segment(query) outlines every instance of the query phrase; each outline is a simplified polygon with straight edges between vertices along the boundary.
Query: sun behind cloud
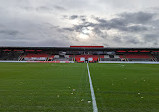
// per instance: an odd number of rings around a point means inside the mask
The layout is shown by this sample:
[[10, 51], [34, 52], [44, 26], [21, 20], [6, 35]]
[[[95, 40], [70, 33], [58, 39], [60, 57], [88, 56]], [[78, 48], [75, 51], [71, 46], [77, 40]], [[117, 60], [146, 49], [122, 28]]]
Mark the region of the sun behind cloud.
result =
[[82, 39], [89, 39], [90, 36], [92, 32], [90, 28], [84, 27], [80, 30], [82, 31], [79, 33], [79, 38]]

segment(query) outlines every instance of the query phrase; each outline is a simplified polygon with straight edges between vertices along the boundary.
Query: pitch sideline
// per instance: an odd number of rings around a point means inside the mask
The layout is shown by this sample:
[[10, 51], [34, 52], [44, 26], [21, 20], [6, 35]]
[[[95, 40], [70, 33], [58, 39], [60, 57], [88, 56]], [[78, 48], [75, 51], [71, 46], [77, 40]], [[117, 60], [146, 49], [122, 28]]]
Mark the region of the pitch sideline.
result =
[[89, 79], [90, 87], [92, 99], [93, 111], [94, 112], [98, 112], [97, 103], [96, 105], [96, 100], [93, 87], [91, 78], [89, 68], [89, 66], [87, 62], [87, 67]]

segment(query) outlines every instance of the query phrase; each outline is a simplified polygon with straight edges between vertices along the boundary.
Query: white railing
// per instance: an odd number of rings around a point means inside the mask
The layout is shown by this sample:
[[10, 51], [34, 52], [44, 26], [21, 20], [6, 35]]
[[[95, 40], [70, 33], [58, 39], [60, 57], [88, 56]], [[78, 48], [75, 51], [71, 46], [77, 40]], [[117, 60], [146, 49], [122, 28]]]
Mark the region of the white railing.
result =
[[99, 63], [135, 63], [148, 64], [159, 64], [159, 62], [155, 62], [147, 61], [128, 61], [130, 62], [122, 61], [99, 61]]

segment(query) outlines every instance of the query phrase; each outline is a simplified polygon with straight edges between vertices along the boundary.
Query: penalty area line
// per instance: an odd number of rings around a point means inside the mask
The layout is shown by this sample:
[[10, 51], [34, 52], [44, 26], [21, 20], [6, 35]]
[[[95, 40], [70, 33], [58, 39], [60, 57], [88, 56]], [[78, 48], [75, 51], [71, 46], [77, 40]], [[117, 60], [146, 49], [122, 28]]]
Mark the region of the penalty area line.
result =
[[95, 95], [93, 87], [90, 73], [89, 68], [89, 66], [87, 62], [87, 67], [89, 79], [90, 87], [92, 100], [93, 110], [93, 112], [98, 112], [98, 108], [97, 107]]

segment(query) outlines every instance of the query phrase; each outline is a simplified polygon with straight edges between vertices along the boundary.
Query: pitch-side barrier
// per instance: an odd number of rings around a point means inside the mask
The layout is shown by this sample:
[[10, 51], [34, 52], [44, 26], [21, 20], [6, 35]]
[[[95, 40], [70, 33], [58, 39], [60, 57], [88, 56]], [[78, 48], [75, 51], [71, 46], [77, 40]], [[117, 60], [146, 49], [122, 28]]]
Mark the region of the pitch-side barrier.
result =
[[99, 61], [99, 63], [132, 63], [145, 64], [159, 64], [159, 62], [155, 62], [145, 61], [146, 62], [142, 61], [130, 61], [132, 62], [128, 61], [130, 62], [120, 61]]
[[[11, 63], [76, 63], [73, 61], [0, 61], [0, 62]], [[147, 61], [149, 62], [145, 61], [146, 62], [140, 61], [130, 61], [132, 62], [128, 61], [130, 62], [122, 61], [100, 61], [97, 63], [132, 63], [145, 64], [159, 64], [159, 62], [153, 62]]]
[[1, 62], [5, 62], [8, 63], [6, 62], [11, 63], [74, 63], [74, 61], [0, 61]]

